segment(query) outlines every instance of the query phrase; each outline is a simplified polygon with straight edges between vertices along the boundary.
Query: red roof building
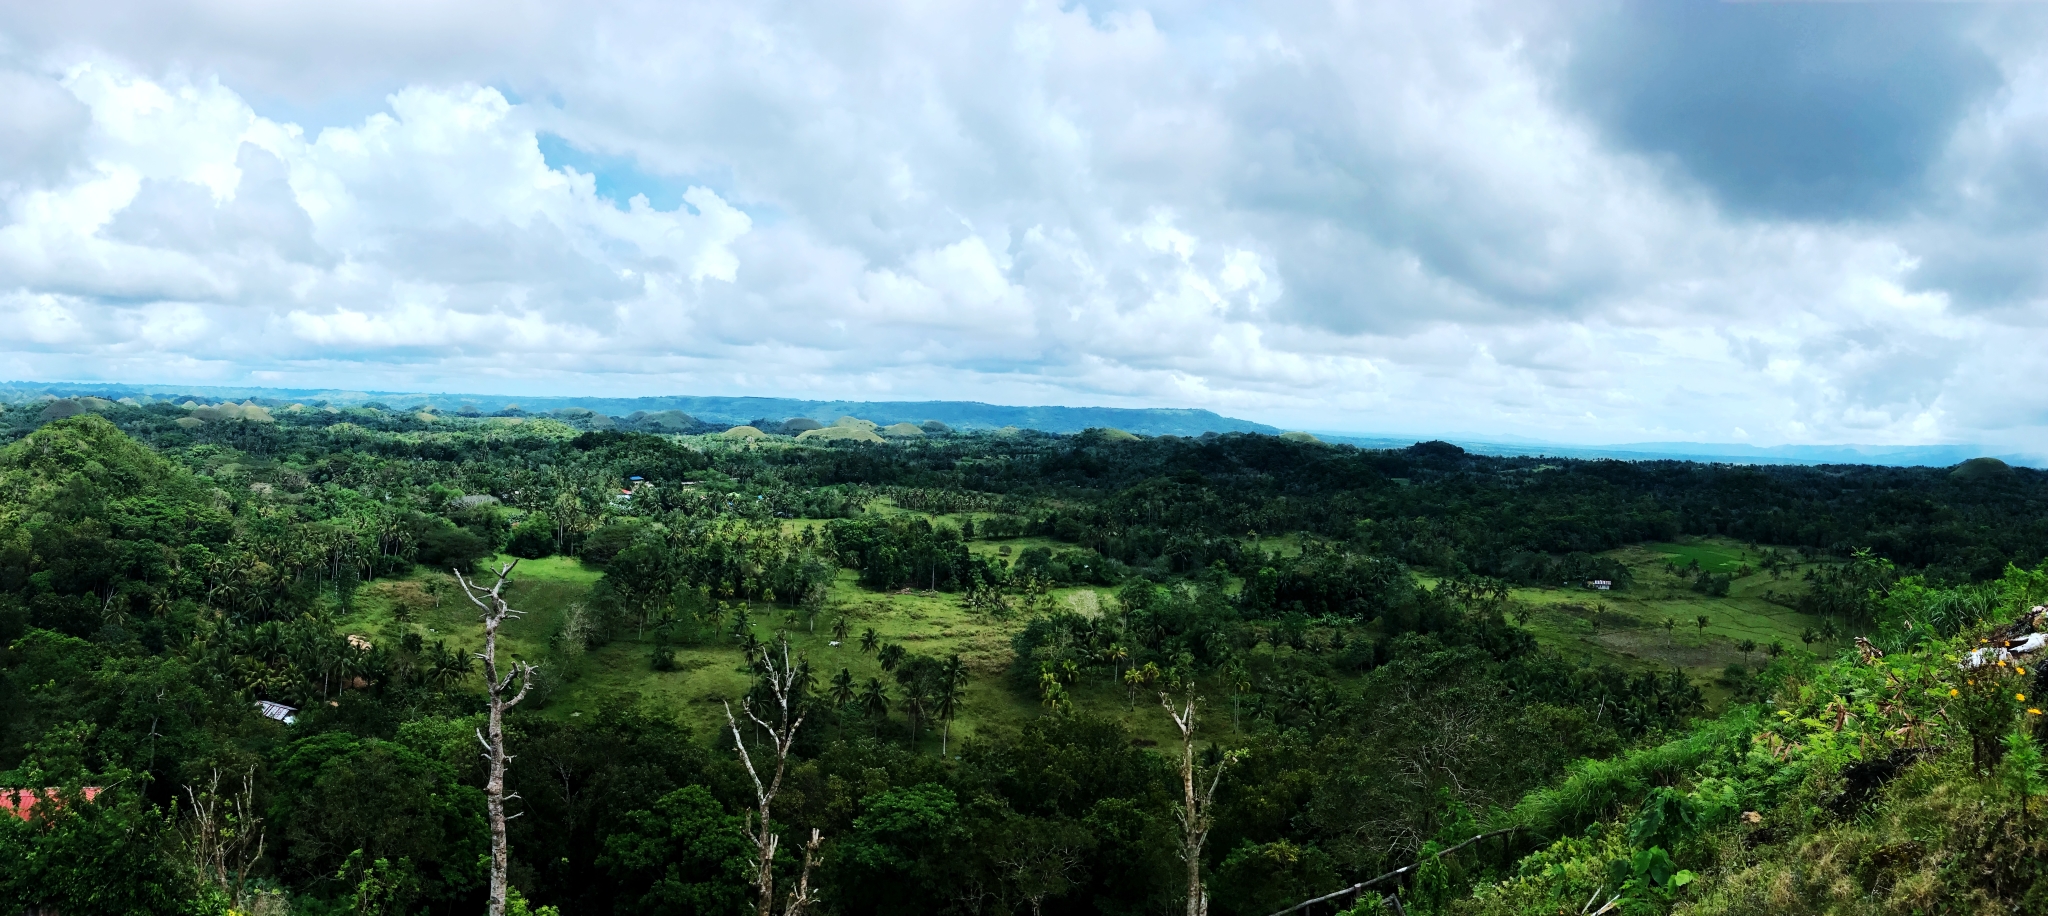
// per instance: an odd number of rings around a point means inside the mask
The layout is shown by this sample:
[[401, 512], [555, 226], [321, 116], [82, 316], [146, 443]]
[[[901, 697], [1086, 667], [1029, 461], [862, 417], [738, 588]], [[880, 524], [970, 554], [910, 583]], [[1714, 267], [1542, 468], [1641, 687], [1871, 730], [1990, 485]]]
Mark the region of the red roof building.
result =
[[[14, 815], [21, 819], [28, 819], [34, 806], [41, 801], [56, 802], [60, 790], [56, 788], [37, 789], [0, 789], [0, 810]], [[93, 801], [101, 791], [101, 787], [90, 786], [83, 787], [82, 791], [87, 801]]]

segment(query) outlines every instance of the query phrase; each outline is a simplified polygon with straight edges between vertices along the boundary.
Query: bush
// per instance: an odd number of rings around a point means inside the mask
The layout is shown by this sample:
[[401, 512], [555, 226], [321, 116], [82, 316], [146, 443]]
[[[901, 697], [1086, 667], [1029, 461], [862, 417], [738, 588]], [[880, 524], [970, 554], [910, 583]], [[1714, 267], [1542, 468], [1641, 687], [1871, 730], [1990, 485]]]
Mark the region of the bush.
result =
[[431, 525], [419, 536], [418, 563], [437, 569], [455, 569], [467, 571], [474, 568], [477, 562], [493, 553], [491, 545], [478, 535], [444, 520], [436, 519], [437, 524]]
[[536, 559], [552, 555], [555, 551], [555, 534], [553, 522], [541, 513], [530, 513], [512, 529], [507, 545], [506, 552], [514, 556], [529, 559]]
[[607, 565], [638, 538], [643, 526], [636, 520], [621, 519], [606, 524], [593, 531], [585, 540], [580, 557], [585, 564], [602, 567]]

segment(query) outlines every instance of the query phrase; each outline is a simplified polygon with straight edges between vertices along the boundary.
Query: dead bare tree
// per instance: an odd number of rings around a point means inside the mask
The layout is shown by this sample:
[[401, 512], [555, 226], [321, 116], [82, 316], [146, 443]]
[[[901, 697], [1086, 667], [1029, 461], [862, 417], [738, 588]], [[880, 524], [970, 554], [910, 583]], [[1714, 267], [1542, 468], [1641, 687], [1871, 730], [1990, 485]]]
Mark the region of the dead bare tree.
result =
[[[786, 635], [765, 649], [755, 663], [761, 686], [742, 700], [742, 708], [757, 728], [769, 734], [775, 758], [772, 776], [764, 784], [728, 702], [724, 706], [737, 751], [756, 789], [758, 808], [748, 816], [747, 831], [757, 850], [755, 877], [757, 899], [756, 916], [773, 916], [776, 890], [773, 866], [780, 839], [771, 822], [772, 804], [781, 787], [793, 743], [806, 714], [802, 671], [791, 659]], [[800, 916], [813, 899], [809, 881], [821, 842], [821, 833], [814, 828], [805, 847], [800, 877], [784, 903], [783, 916]], [[757, 702], [774, 705], [767, 713], [776, 719], [771, 724], [756, 707]]]
[[1041, 916], [1043, 900], [1056, 897], [1070, 890], [1077, 875], [1082, 871], [1089, 840], [1087, 832], [1072, 822], [1050, 822], [1032, 818], [1019, 818], [1004, 829], [1005, 838], [991, 856], [1003, 875], [1028, 904], [1033, 916]]
[[[503, 725], [504, 713], [522, 701], [530, 689], [535, 666], [516, 660], [501, 677], [496, 659], [496, 642], [499, 627], [508, 620], [518, 619], [522, 614], [508, 605], [503, 594], [517, 559], [495, 570], [496, 582], [488, 589], [471, 582], [457, 569], [454, 575], [467, 597], [483, 611], [485, 649], [476, 655], [483, 663], [488, 700], [487, 732], [477, 734], [489, 766], [486, 784], [487, 808], [492, 836], [491, 885], [488, 907], [488, 916], [504, 916], [507, 908], [508, 889], [507, 874], [509, 853], [504, 805], [510, 796], [505, 795], [505, 770], [512, 756], [506, 753]], [[515, 679], [519, 682], [518, 691], [507, 699], [506, 695]]]
[[1190, 685], [1184, 695], [1184, 706], [1178, 708], [1171, 694], [1160, 692], [1160, 700], [1182, 735], [1180, 769], [1182, 800], [1175, 814], [1182, 827], [1181, 855], [1185, 862], [1187, 885], [1186, 916], [1206, 916], [1208, 900], [1201, 870], [1202, 848], [1213, 824], [1212, 803], [1225, 770], [1240, 757], [1240, 751], [1227, 752], [1208, 774], [1208, 785], [1202, 788], [1203, 768], [1197, 765], [1194, 748], [1197, 698]]
[[201, 879], [219, 891], [235, 910], [248, 910], [245, 899], [249, 872], [263, 854], [265, 839], [261, 819], [255, 812], [253, 792], [253, 766], [244, 775], [241, 788], [231, 798], [223, 799], [220, 793], [222, 773], [218, 768], [212, 769], [207, 786], [202, 790], [190, 785], [184, 786], [190, 807], [183, 831], [186, 848]]

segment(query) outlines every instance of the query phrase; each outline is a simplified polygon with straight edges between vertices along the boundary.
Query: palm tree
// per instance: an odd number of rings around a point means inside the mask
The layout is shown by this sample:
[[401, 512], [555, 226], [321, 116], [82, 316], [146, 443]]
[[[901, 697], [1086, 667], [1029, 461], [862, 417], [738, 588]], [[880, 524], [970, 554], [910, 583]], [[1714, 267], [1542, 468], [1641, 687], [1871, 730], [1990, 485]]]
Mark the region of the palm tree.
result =
[[835, 621], [832, 631], [832, 637], [834, 641], [842, 642], [845, 641], [850, 630], [850, 626], [847, 620], [842, 616]]
[[1129, 649], [1119, 642], [1109, 645], [1103, 652], [1101, 656], [1112, 664], [1112, 684], [1120, 679], [1121, 671], [1120, 666], [1122, 661], [1129, 657]]
[[886, 718], [889, 707], [889, 701], [884, 684], [879, 678], [870, 678], [860, 694], [859, 701], [861, 708], [866, 715], [875, 718]]
[[1759, 647], [1754, 639], [1743, 639], [1737, 643], [1736, 648], [1745, 656], [1745, 664], [1748, 664], [1751, 654]]
[[[795, 671], [795, 677], [792, 681], [792, 692], [799, 697], [807, 697], [817, 684], [816, 674], [805, 653], [800, 653]], [[788, 642], [785, 634], [779, 641], [786, 655]]]
[[457, 683], [468, 676], [472, 669], [472, 659], [461, 652], [448, 650], [443, 642], [437, 640], [430, 654], [430, 662], [424, 674], [425, 679], [433, 686], [444, 689]]
[[1710, 623], [1708, 615], [1698, 615], [1696, 618], [1696, 624], [1703, 636]]
[[907, 694], [904, 698], [904, 707], [911, 720], [913, 735], [912, 745], [914, 750], [917, 740], [920, 723], [924, 717], [931, 702], [931, 687], [920, 678], [906, 685]]
[[964, 688], [968, 678], [968, 673], [959, 655], [955, 654], [950, 656], [941, 664], [940, 671], [941, 682], [946, 685]]
[[932, 698], [932, 710], [941, 718], [943, 723], [941, 757], [946, 755], [950, 734], [950, 724], [964, 702], [964, 682], [942, 677], [939, 685]]
[[884, 671], [894, 671], [895, 667], [907, 656], [907, 651], [898, 644], [890, 643], [882, 646], [878, 654], [878, 658]]
[[861, 637], [861, 651], [867, 653], [876, 651], [880, 640], [879, 634], [872, 626], [866, 629]]
[[856, 696], [855, 681], [849, 669], [843, 667], [840, 673], [833, 676], [828, 696], [836, 706], [842, 709], [852, 703]]

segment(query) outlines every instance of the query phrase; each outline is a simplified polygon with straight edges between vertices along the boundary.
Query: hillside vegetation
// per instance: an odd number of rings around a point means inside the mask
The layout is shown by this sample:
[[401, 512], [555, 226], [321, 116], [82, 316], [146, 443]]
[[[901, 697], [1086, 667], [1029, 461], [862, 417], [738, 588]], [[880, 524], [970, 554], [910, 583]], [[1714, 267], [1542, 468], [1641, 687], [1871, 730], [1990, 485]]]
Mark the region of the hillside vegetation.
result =
[[[2006, 912], [2035, 906], [2032, 665], [1959, 670], [1958, 654], [2002, 639], [2042, 600], [2048, 478], [2032, 470], [1752, 467], [1477, 457], [1440, 442], [1385, 452], [1268, 435], [1155, 436], [880, 427], [873, 420], [742, 435], [602, 428], [593, 418], [285, 405], [253, 413], [105, 400], [0, 411], [0, 789], [29, 789], [30, 818], [0, 818], [0, 908], [67, 912], [476, 913], [488, 884], [478, 613], [456, 579], [512, 568], [499, 659], [539, 665], [531, 695], [509, 715], [511, 881], [524, 908], [572, 913], [743, 913], [754, 907], [760, 836], [777, 837], [770, 890], [792, 895], [813, 830], [816, 913], [1181, 913], [1194, 886], [1215, 914], [1262, 916], [1403, 866], [1422, 865], [1310, 912], [1399, 905], [1408, 913]], [[773, 720], [755, 723], [777, 671], [790, 675], [801, 714], [766, 834], [753, 833], [759, 798], [743, 762], [774, 759]], [[1192, 822], [1184, 787], [1197, 775], [1219, 787]], [[1185, 734], [1161, 700], [1199, 711]], [[291, 708], [289, 724], [261, 713], [258, 701]]]

